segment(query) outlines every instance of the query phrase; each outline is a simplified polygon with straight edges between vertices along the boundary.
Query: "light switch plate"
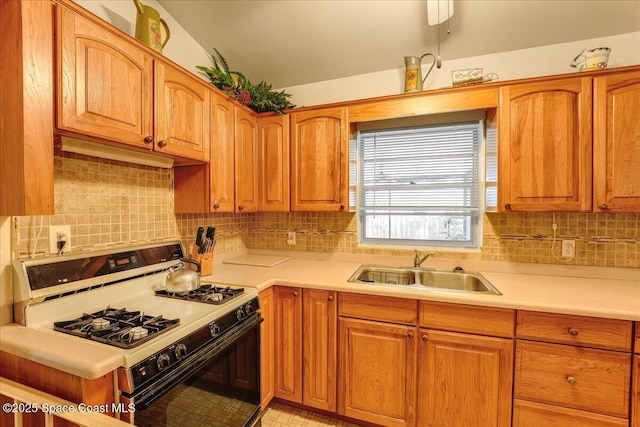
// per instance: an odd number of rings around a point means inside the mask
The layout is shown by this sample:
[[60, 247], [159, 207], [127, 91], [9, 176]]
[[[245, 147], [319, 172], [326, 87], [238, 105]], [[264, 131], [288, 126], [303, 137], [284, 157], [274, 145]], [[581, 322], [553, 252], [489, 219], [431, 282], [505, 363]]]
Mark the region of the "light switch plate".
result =
[[[50, 254], [66, 254], [71, 252], [71, 236], [70, 225], [53, 225], [49, 227], [49, 238]], [[66, 241], [64, 248], [63, 246], [62, 253], [58, 247], [58, 241]]]

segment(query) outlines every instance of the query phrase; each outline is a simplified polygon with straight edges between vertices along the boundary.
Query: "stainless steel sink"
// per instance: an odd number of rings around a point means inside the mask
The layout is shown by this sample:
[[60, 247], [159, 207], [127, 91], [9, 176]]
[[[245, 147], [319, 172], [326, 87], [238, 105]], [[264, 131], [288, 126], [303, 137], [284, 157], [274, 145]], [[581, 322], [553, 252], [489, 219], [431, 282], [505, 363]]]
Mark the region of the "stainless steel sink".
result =
[[490, 282], [479, 273], [464, 271], [440, 271], [421, 268], [399, 267], [390, 267], [370, 265], [363, 265], [350, 277], [349, 282], [403, 286], [420, 289], [427, 291], [460, 292], [480, 293], [502, 295]]

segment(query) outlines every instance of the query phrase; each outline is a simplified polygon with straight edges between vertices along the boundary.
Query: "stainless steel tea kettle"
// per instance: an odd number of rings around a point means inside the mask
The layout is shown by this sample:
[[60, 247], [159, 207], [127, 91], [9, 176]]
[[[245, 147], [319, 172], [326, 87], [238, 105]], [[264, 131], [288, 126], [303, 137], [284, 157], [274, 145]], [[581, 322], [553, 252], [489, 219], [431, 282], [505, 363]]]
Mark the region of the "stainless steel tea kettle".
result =
[[[165, 280], [165, 287], [167, 292], [174, 293], [180, 293], [187, 292], [200, 288], [200, 277], [201, 267], [199, 262], [191, 259], [182, 259], [179, 264], [169, 269], [169, 272]], [[185, 267], [185, 263], [196, 265], [196, 271]]]

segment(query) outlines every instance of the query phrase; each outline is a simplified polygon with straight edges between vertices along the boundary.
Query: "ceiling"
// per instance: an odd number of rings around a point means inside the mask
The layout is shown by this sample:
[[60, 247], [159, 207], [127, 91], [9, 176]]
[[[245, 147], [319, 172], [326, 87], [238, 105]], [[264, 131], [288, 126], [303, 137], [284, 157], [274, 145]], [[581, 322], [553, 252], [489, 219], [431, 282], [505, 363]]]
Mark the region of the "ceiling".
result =
[[[437, 54], [438, 26], [427, 26], [427, 6], [424, 0], [158, 0], [161, 4], [208, 53], [217, 48], [225, 58], [232, 70], [240, 71], [254, 83], [264, 80], [279, 88], [404, 67], [403, 56], [419, 56], [427, 52]], [[455, 0], [453, 17], [449, 21], [450, 34], [447, 34], [447, 22], [440, 26], [442, 61], [493, 53], [640, 31], [640, 0]]]

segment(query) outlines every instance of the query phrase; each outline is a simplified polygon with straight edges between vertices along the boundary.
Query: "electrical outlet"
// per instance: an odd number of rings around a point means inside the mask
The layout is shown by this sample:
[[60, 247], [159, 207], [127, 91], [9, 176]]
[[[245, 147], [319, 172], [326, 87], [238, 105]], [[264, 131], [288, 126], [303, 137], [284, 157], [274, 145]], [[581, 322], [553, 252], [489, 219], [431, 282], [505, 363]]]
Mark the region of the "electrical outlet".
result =
[[70, 225], [55, 225], [49, 227], [49, 238], [50, 254], [65, 254], [71, 252], [71, 236]]
[[575, 256], [575, 240], [562, 240], [562, 243], [561, 256], [565, 258], [571, 258]]
[[295, 245], [296, 243], [296, 233], [293, 231], [289, 231], [287, 234], [287, 243], [290, 245]]

